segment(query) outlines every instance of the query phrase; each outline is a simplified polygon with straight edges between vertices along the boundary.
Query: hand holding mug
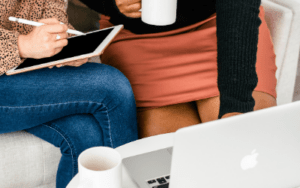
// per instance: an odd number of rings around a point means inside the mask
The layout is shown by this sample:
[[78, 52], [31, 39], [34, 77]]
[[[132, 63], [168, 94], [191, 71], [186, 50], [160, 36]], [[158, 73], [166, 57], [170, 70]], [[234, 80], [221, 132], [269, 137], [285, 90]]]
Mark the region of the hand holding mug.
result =
[[141, 8], [141, 0], [115, 0], [116, 4], [118, 8], [121, 13], [128, 17], [135, 18], [140, 18], [141, 16], [141, 12], [139, 11]]
[[[146, 23], [151, 25], [162, 26], [170, 25], [176, 22], [176, 18], [177, 4], [177, 0], [115, 0], [116, 4], [118, 8], [121, 13], [128, 17], [135, 18], [140, 18], [141, 16], [142, 21]], [[142, 13], [140, 11], [141, 9]]]

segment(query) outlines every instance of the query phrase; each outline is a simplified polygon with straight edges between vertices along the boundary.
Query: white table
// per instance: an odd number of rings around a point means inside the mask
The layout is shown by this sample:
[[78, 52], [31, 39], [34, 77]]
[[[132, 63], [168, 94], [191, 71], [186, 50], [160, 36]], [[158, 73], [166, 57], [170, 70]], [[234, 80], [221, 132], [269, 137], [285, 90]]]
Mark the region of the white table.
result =
[[[121, 154], [122, 158], [124, 158], [136, 155], [161, 149], [173, 146], [173, 141], [174, 133], [167, 133], [169, 134], [164, 134], [150, 137], [141, 139], [138, 140], [121, 146], [115, 149]], [[132, 181], [124, 167], [122, 169], [122, 180], [123, 188], [138, 188], [136, 184]], [[78, 174], [77, 174], [68, 185], [67, 188], [77, 188], [78, 182], [79, 182], [79, 178]]]

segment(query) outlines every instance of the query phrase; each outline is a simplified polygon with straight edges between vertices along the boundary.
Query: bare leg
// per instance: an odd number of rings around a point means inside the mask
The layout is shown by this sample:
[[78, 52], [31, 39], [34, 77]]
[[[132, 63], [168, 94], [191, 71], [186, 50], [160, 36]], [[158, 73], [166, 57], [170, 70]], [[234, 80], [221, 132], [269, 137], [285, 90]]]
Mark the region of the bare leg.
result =
[[198, 124], [200, 123], [200, 119], [198, 113], [196, 104], [193, 102], [187, 103], [178, 104], [162, 107], [147, 110], [143, 111], [137, 113], [138, 117], [139, 133], [140, 138], [161, 134], [172, 132], [175, 132], [177, 129], [191, 125]]
[[[139, 138], [141, 138], [167, 133], [174, 132], [180, 128], [192, 125], [198, 124], [201, 122], [206, 122], [218, 119], [219, 107], [220, 103], [219, 100], [219, 96], [210, 98], [201, 100], [195, 102], [185, 103], [167, 106], [148, 110], [144, 111], [138, 112]], [[270, 107], [272, 106], [276, 106], [276, 99], [272, 96], [264, 92], [254, 91], [253, 95], [255, 102], [254, 110], [257, 110]]]
[[[214, 97], [197, 101], [196, 101], [200, 117], [202, 122], [206, 122], [218, 119], [220, 101], [219, 100], [219, 96], [216, 97]], [[255, 101], [254, 111], [255, 110], [257, 110], [274, 106], [276, 106], [276, 99], [272, 96], [266, 93], [257, 91], [253, 91], [253, 93], [252, 95]]]

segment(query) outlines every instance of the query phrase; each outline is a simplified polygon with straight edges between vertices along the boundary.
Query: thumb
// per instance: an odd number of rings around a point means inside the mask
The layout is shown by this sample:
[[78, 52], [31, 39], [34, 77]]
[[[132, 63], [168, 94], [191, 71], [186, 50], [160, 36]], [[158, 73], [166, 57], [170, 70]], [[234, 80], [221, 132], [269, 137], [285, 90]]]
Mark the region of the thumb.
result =
[[60, 22], [55, 18], [48, 18], [46, 19], [40, 19], [38, 22], [46, 24], [59, 24]]

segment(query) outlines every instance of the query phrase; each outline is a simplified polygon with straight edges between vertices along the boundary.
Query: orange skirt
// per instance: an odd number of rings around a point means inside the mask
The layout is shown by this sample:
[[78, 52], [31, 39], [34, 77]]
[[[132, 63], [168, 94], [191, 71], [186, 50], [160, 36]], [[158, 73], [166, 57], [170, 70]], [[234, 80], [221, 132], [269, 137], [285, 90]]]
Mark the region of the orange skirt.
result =
[[[135, 96], [137, 107], [154, 108], [174, 104], [189, 102], [212, 97], [220, 95], [217, 85], [217, 47], [216, 24], [216, 12], [208, 18], [195, 24], [174, 30], [165, 32], [138, 35], [131, 32], [129, 30], [123, 29], [104, 52], [101, 56], [101, 61], [118, 69], [129, 79]], [[256, 68], [258, 79], [258, 84], [255, 90], [267, 93], [276, 98], [276, 81], [275, 73], [277, 69], [275, 62], [275, 55], [272, 41], [268, 27], [264, 18], [264, 10], [261, 5], [259, 16], [262, 22], [259, 28], [259, 37]], [[109, 21], [109, 17], [102, 15], [100, 22], [100, 29], [114, 26]]]

